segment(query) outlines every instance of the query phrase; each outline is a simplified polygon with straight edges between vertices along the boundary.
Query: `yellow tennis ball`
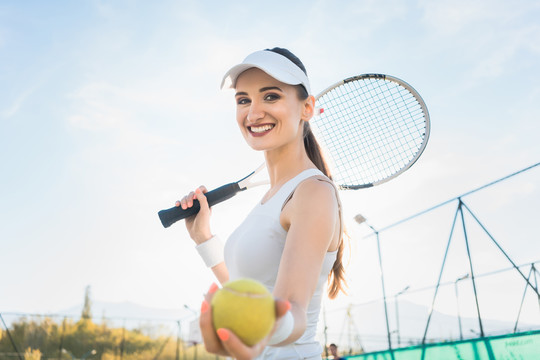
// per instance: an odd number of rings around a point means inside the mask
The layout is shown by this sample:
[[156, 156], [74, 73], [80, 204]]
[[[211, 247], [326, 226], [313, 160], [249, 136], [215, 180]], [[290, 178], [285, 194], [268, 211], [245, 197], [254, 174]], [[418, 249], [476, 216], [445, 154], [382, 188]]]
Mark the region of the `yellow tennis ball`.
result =
[[266, 287], [257, 281], [250, 279], [238, 279], [240, 280], [230, 281], [223, 285], [223, 287], [216, 292], [211, 302], [213, 323], [215, 329], [224, 328], [230, 330], [240, 338], [245, 345], [252, 346], [260, 341], [268, 335], [274, 326], [275, 320], [275, 306], [273, 297]]

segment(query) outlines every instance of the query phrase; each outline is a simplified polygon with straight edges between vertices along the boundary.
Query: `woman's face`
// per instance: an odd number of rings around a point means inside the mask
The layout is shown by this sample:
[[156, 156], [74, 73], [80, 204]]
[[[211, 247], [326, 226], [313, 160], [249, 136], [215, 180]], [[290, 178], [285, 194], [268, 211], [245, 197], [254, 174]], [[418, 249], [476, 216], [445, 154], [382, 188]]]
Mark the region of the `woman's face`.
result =
[[252, 68], [239, 75], [236, 84], [236, 115], [238, 124], [243, 135], [249, 145], [256, 150], [273, 150], [301, 140], [303, 135], [303, 122], [311, 118], [313, 111], [312, 101], [308, 100], [299, 100], [296, 87], [279, 81], [257, 68]]

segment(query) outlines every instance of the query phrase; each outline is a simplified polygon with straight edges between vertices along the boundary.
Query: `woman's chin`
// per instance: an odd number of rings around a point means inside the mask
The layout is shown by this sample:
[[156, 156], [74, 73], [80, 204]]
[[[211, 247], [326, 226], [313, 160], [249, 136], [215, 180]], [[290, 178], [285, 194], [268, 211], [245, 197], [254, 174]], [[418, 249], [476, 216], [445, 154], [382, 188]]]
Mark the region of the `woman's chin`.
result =
[[259, 145], [260, 144], [248, 144], [253, 150], [258, 151], [264, 151], [269, 150], [268, 147]]

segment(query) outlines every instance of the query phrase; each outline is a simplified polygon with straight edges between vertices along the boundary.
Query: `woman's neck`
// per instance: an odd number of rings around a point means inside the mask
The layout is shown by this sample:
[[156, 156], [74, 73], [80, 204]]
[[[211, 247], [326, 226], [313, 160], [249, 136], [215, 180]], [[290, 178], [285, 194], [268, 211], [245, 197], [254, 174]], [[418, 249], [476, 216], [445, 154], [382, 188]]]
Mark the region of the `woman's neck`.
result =
[[287, 181], [295, 176], [302, 171], [311, 168], [316, 168], [309, 158], [304, 148], [303, 142], [294, 146], [267, 151], [265, 153], [266, 164], [270, 179], [271, 187], [280, 186]]

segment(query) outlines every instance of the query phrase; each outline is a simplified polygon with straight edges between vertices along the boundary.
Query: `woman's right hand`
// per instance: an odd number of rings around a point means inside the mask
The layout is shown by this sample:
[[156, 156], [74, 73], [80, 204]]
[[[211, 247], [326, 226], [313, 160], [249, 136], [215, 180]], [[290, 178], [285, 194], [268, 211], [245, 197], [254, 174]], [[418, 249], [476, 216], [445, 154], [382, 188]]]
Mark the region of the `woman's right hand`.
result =
[[180, 200], [176, 201], [175, 206], [179, 206], [184, 210], [193, 206], [193, 200], [198, 199], [200, 206], [200, 211], [196, 214], [185, 219], [185, 224], [190, 236], [195, 242], [196, 244], [200, 244], [212, 238], [212, 234], [210, 228], [210, 219], [211, 213], [206, 196], [204, 195], [207, 191], [206, 187], [202, 186], [191, 192]]
[[211, 304], [214, 295], [219, 288], [214, 282], [205, 297], [201, 306], [201, 310], [199, 320], [199, 324], [204, 344], [207, 351], [218, 355], [230, 357], [240, 360], [247, 360], [254, 359], [263, 352], [276, 329], [277, 324], [280, 320], [291, 308], [290, 302], [285, 300], [275, 299], [276, 323], [270, 334], [258, 343], [250, 347], [244, 344], [241, 339], [230, 330], [222, 328], [216, 330], [213, 324]]

